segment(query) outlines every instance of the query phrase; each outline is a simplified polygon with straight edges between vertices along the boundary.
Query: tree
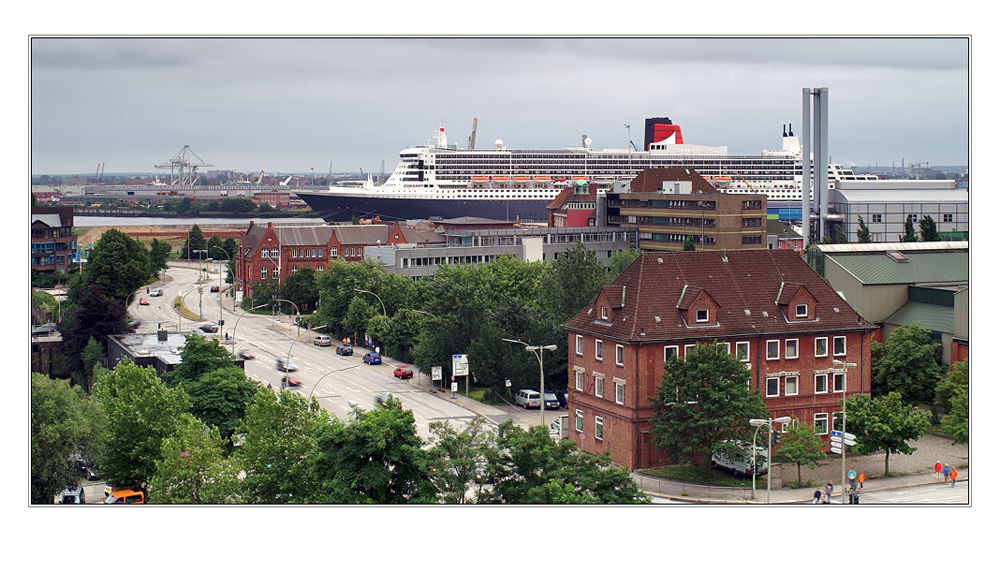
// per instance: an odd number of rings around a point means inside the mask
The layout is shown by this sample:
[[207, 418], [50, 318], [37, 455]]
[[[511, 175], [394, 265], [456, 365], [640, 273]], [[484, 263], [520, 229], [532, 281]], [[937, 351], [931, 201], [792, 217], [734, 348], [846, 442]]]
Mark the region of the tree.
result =
[[390, 397], [384, 406], [370, 411], [354, 411], [350, 420], [346, 422], [333, 419], [318, 430], [317, 443], [319, 451], [314, 464], [316, 478], [319, 482], [320, 502], [325, 503], [345, 504], [366, 503], [385, 504], [434, 502], [436, 494], [428, 473], [427, 455], [418, 436], [412, 411], [403, 409], [397, 398]]
[[908, 216], [904, 226], [905, 231], [905, 235], [900, 235], [899, 240], [902, 242], [917, 242], [917, 238], [915, 234], [914, 226], [912, 217]]
[[282, 279], [279, 288], [279, 293], [282, 298], [291, 301], [304, 311], [312, 311], [319, 300], [319, 293], [316, 281], [316, 271], [310, 267], [306, 266], [288, 275]]
[[489, 452], [495, 443], [492, 431], [489, 430], [483, 417], [476, 416], [460, 433], [448, 422], [432, 422], [430, 426], [432, 447], [428, 450], [430, 478], [438, 492], [438, 499], [446, 503], [465, 504], [470, 498], [482, 493], [483, 481], [483, 470], [488, 458]]
[[191, 413], [201, 421], [210, 427], [218, 429], [222, 438], [229, 439], [237, 429], [244, 416], [247, 407], [257, 392], [262, 389], [260, 383], [245, 376], [244, 372], [236, 366], [230, 366], [213, 370], [203, 374], [196, 379], [182, 381], [179, 386], [186, 392], [191, 404]]
[[640, 256], [641, 252], [638, 248], [628, 248], [617, 251], [614, 251], [608, 260], [608, 281], [612, 281], [626, 269], [634, 260]]
[[882, 396], [894, 391], [902, 395], [903, 401], [909, 404], [932, 404], [934, 399], [934, 391], [942, 375], [942, 369], [935, 355], [935, 347], [931, 342], [930, 331], [921, 327], [918, 322], [906, 327], [895, 328], [884, 343], [875, 343], [872, 352], [872, 395]]
[[100, 456], [105, 419], [101, 408], [89, 400], [80, 388], [70, 384], [68, 380], [54, 379], [34, 372], [31, 376], [31, 504], [52, 503], [54, 497], [65, 489], [79, 484], [80, 476], [71, 463], [76, 454], [93, 461], [97, 460]]
[[225, 458], [223, 440], [217, 428], [208, 428], [190, 414], [183, 414], [175, 434], [163, 438], [160, 458], [156, 462], [156, 471], [150, 482], [149, 503], [192, 504], [214, 504], [239, 502], [239, 466], [234, 460]]
[[748, 440], [751, 435], [750, 418], [768, 418], [768, 413], [759, 391], [747, 389], [751, 374], [736, 357], [730, 355], [715, 344], [700, 344], [682, 358], [671, 358], [663, 364], [665, 372], [652, 400], [653, 407], [652, 430], [656, 446], [667, 453], [672, 460], [701, 464], [707, 477], [711, 468], [711, 456], [722, 449], [725, 441]]
[[88, 262], [84, 272], [84, 286], [97, 285], [108, 296], [123, 304], [130, 294], [146, 282], [151, 274], [149, 254], [143, 245], [116, 229], [108, 229], [94, 245], [88, 256]]
[[115, 485], [145, 488], [156, 472], [156, 462], [161, 459], [162, 440], [176, 433], [181, 416], [190, 408], [186, 395], [181, 389], [168, 387], [158, 378], [153, 367], [139, 367], [129, 360], [122, 360], [113, 370], [103, 376], [95, 383], [94, 397], [103, 407], [108, 419], [107, 440], [102, 465], [103, 476]]
[[193, 224], [189, 231], [181, 250], [180, 255], [182, 259], [189, 260], [197, 260], [200, 254], [195, 251], [205, 250], [207, 242], [200, 228], [197, 224]]
[[856, 452], [865, 455], [885, 450], [885, 475], [889, 476], [889, 454], [894, 453], [911, 454], [916, 450], [907, 443], [911, 440], [915, 440], [924, 435], [930, 424], [930, 412], [917, 409], [912, 406], [904, 405], [901, 395], [895, 392], [891, 392], [885, 396], [875, 398], [867, 394], [854, 395], [847, 400], [847, 430], [857, 436]]
[[[216, 234], [214, 234], [206, 241], [207, 257], [216, 261], [228, 260], [228, 258], [223, 250], [223, 240]], [[233, 256], [230, 252], [230, 257]]]
[[814, 469], [818, 466], [818, 462], [826, 458], [825, 445], [819, 434], [818, 428], [811, 424], [794, 423], [786, 428], [785, 433], [781, 438], [780, 454], [791, 462], [795, 463], [797, 467], [798, 482], [802, 483], [801, 467], [804, 463], [809, 469]]
[[170, 244], [165, 241], [161, 241], [155, 238], [151, 242], [149, 251], [150, 261], [150, 266], [151, 274], [156, 275], [162, 270], [167, 268], [167, 261], [172, 248]]
[[857, 231], [858, 243], [871, 243], [871, 237], [870, 232], [867, 226], [861, 216], [859, 214], [858, 219], [859, 227]]
[[933, 218], [928, 215], [924, 215], [919, 221], [919, 227], [921, 232], [920, 239], [921, 241], [928, 242], [939, 241], [940, 239], [936, 228], [936, 224]]
[[181, 362], [165, 375], [165, 381], [172, 386], [176, 386], [185, 381], [193, 381], [212, 371], [224, 368], [233, 368], [238, 370], [228, 350], [218, 342], [217, 338], [208, 338], [195, 334], [190, 334], [185, 337], [185, 342], [180, 354]]
[[692, 236], [687, 236], [684, 241], [682, 251], [695, 251], [696, 247]]
[[969, 443], [969, 391], [967, 387], [955, 389], [949, 402], [950, 406], [950, 410], [941, 423], [941, 427], [955, 438], [956, 443]]
[[220, 203], [220, 211], [228, 213], [243, 214], [251, 214], [255, 208], [255, 205], [253, 201], [247, 198], [237, 197], [239, 198], [225, 198]]
[[128, 333], [128, 328], [125, 319], [125, 308], [123, 304], [111, 297], [106, 296], [103, 290], [96, 285], [92, 285], [86, 293], [81, 294], [75, 308], [71, 314], [64, 314], [63, 341], [62, 351], [66, 359], [69, 369], [74, 372], [84, 373], [83, 355], [85, 348], [91, 339], [96, 340], [100, 346], [106, 345], [108, 336]]
[[545, 504], [565, 503], [628, 504], [648, 502], [648, 497], [640, 491], [626, 468], [613, 465], [607, 452], [597, 456], [577, 451], [575, 445], [569, 440], [553, 440], [548, 434], [547, 427], [533, 426], [524, 430], [509, 420], [500, 425], [496, 448], [488, 452], [488, 460], [483, 479], [489, 486], [478, 496], [481, 501], [489, 503]]
[[90, 337], [81, 355], [81, 359], [83, 366], [83, 376], [88, 388], [92, 386], [96, 369], [103, 362], [104, 356], [104, 348], [102, 344], [94, 338]]
[[953, 363], [950, 371], [940, 379], [935, 389], [934, 405], [932, 409], [935, 419], [941, 414], [947, 414], [951, 409], [951, 400], [957, 390], [968, 390], [969, 379], [968, 374], [968, 367], [969, 363], [967, 359]]
[[286, 389], [277, 394], [270, 390], [261, 390], [256, 393], [244, 416], [236, 439], [239, 444], [233, 456], [246, 473], [241, 486], [241, 500], [247, 503], [263, 504], [286, 503], [306, 503], [318, 500], [319, 481], [311, 466], [318, 453], [316, 432], [331, 420], [315, 399], [307, 401], [302, 395]]

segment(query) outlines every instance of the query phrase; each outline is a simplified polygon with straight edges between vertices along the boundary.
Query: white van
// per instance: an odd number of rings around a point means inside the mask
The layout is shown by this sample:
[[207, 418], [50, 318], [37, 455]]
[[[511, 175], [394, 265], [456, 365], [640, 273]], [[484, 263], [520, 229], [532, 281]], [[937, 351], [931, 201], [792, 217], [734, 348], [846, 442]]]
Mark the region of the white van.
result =
[[515, 395], [515, 404], [522, 406], [526, 409], [531, 408], [539, 408], [541, 404], [541, 396], [538, 391], [527, 389], [521, 389]]
[[[751, 476], [753, 465], [750, 452], [751, 444], [735, 440], [731, 445], [729, 441], [725, 441], [722, 449], [713, 455], [711, 461], [713, 467], [720, 468], [731, 472], [736, 476]], [[757, 447], [757, 455], [756, 471], [757, 475], [765, 475], [768, 471], [766, 451], [763, 447]]]

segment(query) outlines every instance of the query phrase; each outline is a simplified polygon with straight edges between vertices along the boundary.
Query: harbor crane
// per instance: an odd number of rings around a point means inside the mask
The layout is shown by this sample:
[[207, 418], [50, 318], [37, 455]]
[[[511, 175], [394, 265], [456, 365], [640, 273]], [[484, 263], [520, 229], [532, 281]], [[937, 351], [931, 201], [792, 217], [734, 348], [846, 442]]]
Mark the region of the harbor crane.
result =
[[474, 118], [472, 132], [469, 139], [468, 146], [468, 150], [475, 150], [475, 143], [477, 130], [478, 118]]
[[[171, 169], [171, 186], [193, 186], [196, 180], [198, 174], [198, 170], [203, 167], [214, 167], [214, 164], [208, 163], [203, 160], [194, 153], [187, 144], [185, 145], [180, 152], [166, 162], [153, 166], [159, 169]], [[192, 160], [197, 158], [197, 162]]]

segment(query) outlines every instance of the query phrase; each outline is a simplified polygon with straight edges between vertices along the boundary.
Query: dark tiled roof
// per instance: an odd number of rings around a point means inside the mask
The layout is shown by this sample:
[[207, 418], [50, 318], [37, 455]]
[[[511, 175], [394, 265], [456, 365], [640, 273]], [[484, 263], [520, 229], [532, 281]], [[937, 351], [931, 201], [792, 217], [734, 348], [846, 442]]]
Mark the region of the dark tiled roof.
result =
[[295, 226], [288, 226], [276, 227], [276, 232], [283, 246], [324, 246], [329, 243], [334, 227], [323, 225], [297, 225]]
[[447, 239], [442, 233], [432, 230], [424, 228], [417, 228], [399, 223], [399, 228], [405, 242], [417, 244], [425, 243], [429, 244], [440, 243], [444, 243]]
[[256, 255], [264, 235], [269, 227], [267, 224], [258, 224], [254, 223], [249, 226], [247, 231], [241, 238], [240, 244], [242, 245], [245, 255]]
[[337, 240], [341, 245], [369, 245], [384, 244], [388, 242], [389, 236], [392, 226], [387, 224], [370, 225], [347, 225], [334, 227]]
[[631, 181], [630, 186], [632, 192], [643, 193], [652, 193], [662, 188], [663, 182], [686, 181], [692, 182], [692, 193], [698, 193], [715, 194], [719, 191], [695, 171], [681, 168], [674, 168], [670, 169], [654, 169], [644, 170]]
[[[809, 333], [825, 330], [876, 329], [866, 321], [792, 250], [738, 250], [725, 252], [645, 252], [590, 304], [564, 325], [567, 329], [630, 341], [660, 341], [684, 338], [698, 339], [725, 336]], [[692, 290], [706, 292], [718, 306], [717, 324], [703, 328], [686, 326], [680, 300], [686, 285], [685, 305], [697, 295]], [[781, 295], [803, 288], [817, 300], [815, 317], [807, 321], [787, 322], [783, 308], [776, 304], [783, 282], [786, 288]], [[601, 301], [620, 302], [621, 287], [625, 288], [624, 307], [609, 306], [614, 312], [609, 322], [598, 323]]]

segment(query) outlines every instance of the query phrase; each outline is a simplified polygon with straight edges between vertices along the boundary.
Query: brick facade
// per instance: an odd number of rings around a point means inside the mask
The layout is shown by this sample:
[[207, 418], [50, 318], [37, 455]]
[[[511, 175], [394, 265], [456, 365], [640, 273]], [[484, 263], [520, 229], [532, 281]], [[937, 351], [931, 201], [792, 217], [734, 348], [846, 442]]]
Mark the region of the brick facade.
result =
[[569, 334], [568, 379], [570, 436], [582, 450], [596, 454], [609, 450], [614, 462], [632, 469], [667, 464], [667, 455], [652, 445], [650, 401], [663, 376], [663, 361], [674, 354], [683, 359], [686, 350], [700, 343], [722, 342], [732, 354], [738, 353], [751, 371], [751, 389], [761, 391], [773, 417], [788, 415], [810, 425], [826, 418], [827, 432], [833, 425], [833, 414], [842, 408], [843, 369], [833, 363], [834, 359], [858, 365], [847, 370], [847, 394], [870, 393], [870, 350], [874, 326], [863, 320], [792, 251], [737, 251], [725, 253], [645, 253], [583, 311], [564, 325]]

